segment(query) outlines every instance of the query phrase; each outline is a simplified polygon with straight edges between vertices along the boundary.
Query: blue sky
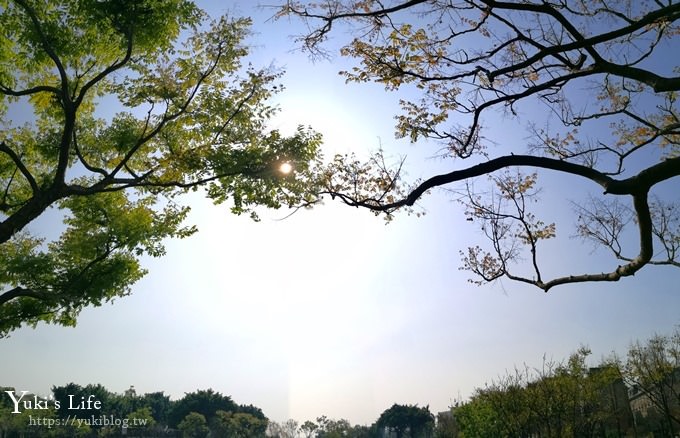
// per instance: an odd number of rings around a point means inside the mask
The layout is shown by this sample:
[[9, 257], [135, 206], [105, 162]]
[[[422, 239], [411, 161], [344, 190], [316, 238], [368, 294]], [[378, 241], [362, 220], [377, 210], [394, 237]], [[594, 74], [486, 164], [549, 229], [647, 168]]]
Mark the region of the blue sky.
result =
[[[42, 325], [19, 330], [0, 344], [0, 384], [46, 395], [52, 385], [99, 383], [119, 393], [133, 384], [139, 393], [162, 390], [178, 399], [183, 393], [208, 387], [233, 397], [236, 402], [257, 405], [273, 420], [293, 418], [302, 421], [322, 415], [368, 425], [393, 403], [429, 405], [433, 412], [445, 410], [455, 398], [466, 398], [474, 388], [516, 366], [539, 366], [543, 356], [561, 360], [583, 343], [593, 348], [593, 362], [615, 350], [623, 354], [631, 341], [669, 330], [680, 321], [677, 269], [648, 267], [634, 277], [617, 283], [572, 285], [549, 292], [508, 282], [479, 288], [466, 282], [468, 275], [460, 270], [459, 250], [483, 241], [477, 229], [464, 219], [460, 205], [438, 190], [421, 202], [427, 214], [422, 219], [401, 215], [389, 226], [368, 212], [331, 203], [280, 221], [285, 211], [264, 211], [261, 224], [230, 215], [227, 206], [214, 206], [196, 194], [185, 199], [194, 208], [188, 222], [198, 225], [200, 233], [186, 240], [167, 242], [168, 256], [144, 262], [150, 273], [134, 287], [133, 294], [110, 305], [83, 311], [76, 329]], [[292, 131], [297, 124], [310, 125], [324, 134], [326, 155], [350, 151], [365, 154], [381, 145], [395, 157], [406, 153], [408, 176], [415, 179], [451, 168], [452, 164], [428, 158], [438, 146], [426, 143], [412, 145], [392, 139], [398, 96], [373, 85], [346, 85], [337, 73], [348, 61], [339, 58], [313, 63], [285, 36], [301, 31], [295, 22], [268, 22], [271, 13], [242, 0], [229, 8], [254, 17], [253, 53], [249, 60], [256, 65], [274, 64], [285, 69], [285, 92], [276, 99], [282, 110], [271, 127]], [[544, 247], [547, 269], [579, 272], [614, 263], [605, 252], [570, 237], [574, 230], [565, 227], [561, 237]], [[596, 188], [571, 178], [549, 175], [540, 206], [562, 225], [571, 226], [569, 202]], [[521, 146], [527, 134], [517, 122], [497, 118], [488, 135]], [[38, 224], [45, 229], [58, 226], [50, 216]], [[212, 5], [210, 14], [224, 12]], [[665, 184], [668, 193], [676, 180]]]

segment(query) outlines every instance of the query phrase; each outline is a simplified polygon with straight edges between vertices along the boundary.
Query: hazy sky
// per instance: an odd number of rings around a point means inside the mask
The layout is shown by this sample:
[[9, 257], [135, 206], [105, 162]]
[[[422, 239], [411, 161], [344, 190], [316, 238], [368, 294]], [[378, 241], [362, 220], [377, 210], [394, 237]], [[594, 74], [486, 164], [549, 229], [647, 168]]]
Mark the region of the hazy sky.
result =
[[[460, 270], [459, 250], [483, 241], [475, 226], [464, 220], [460, 206], [443, 193], [436, 191], [421, 202], [428, 215], [418, 218], [401, 215], [389, 225], [365, 211], [331, 203], [281, 221], [287, 211], [263, 211], [261, 224], [230, 215], [227, 206], [214, 206], [195, 194], [185, 200], [194, 207], [189, 222], [199, 225], [200, 233], [186, 240], [167, 242], [168, 256], [144, 261], [150, 273], [134, 287], [133, 294], [110, 305], [83, 311], [75, 329], [44, 325], [19, 330], [0, 343], [0, 384], [47, 395], [52, 385], [100, 383], [116, 393], [134, 385], [138, 393], [163, 391], [175, 398], [195, 389], [213, 388], [241, 403], [258, 405], [273, 421], [293, 418], [302, 421], [322, 415], [368, 425], [393, 403], [428, 405], [433, 412], [445, 410], [455, 398], [467, 397], [474, 388], [516, 366], [539, 366], [543, 356], [562, 360], [583, 343], [593, 348], [593, 362], [613, 351], [624, 352], [631, 341], [669, 330], [680, 321], [679, 269], [651, 267], [620, 283], [584, 284], [557, 288], [547, 294], [530, 287], [509, 282], [479, 288], [466, 282], [468, 275]], [[289, 52], [295, 46], [286, 36], [300, 31], [295, 23], [266, 21], [272, 11], [261, 11], [244, 1], [232, 8], [254, 18], [253, 54], [249, 59], [256, 65], [274, 64], [286, 69], [284, 94], [277, 98], [282, 110], [272, 127], [291, 130], [299, 123], [310, 125], [324, 134], [326, 153], [353, 151], [364, 154], [382, 144], [393, 155], [407, 154], [410, 179], [449, 169], [452, 164], [425, 158], [436, 153], [436, 144], [411, 145], [393, 140], [393, 119], [400, 96], [371, 85], [346, 85], [337, 73], [345, 59], [313, 63], [303, 54]], [[574, 229], [564, 229], [562, 237], [543, 248], [548, 271], [576, 272], [616, 266], [606, 253], [570, 237]], [[550, 177], [540, 206], [570, 226], [568, 201], [598, 188], [567, 177]], [[521, 126], [499, 118], [496, 135], [507, 143], [522, 144], [527, 135]], [[205, 3], [212, 15], [224, 11], [218, 7]], [[41, 227], [51, 227], [49, 219], [42, 219]], [[665, 186], [677, 185], [677, 178]]]

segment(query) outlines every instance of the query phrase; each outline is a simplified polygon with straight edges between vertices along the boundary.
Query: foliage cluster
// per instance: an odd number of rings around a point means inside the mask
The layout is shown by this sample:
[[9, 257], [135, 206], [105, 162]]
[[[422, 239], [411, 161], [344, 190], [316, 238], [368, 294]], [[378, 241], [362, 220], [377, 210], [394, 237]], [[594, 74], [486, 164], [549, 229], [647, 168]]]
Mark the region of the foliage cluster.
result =
[[[173, 401], [161, 391], [137, 396], [133, 388], [122, 394], [114, 394], [101, 385], [81, 386], [73, 383], [53, 388], [53, 398], [66, 407], [69, 394], [77, 400], [92, 395], [102, 402], [102, 409], [83, 410], [78, 414], [83, 417], [107, 415], [123, 419], [141, 418], [146, 420], [146, 426], [134, 429], [135, 436], [168, 436], [205, 437], [209, 432], [216, 436], [255, 438], [381, 438], [388, 432], [398, 438], [441, 438], [495, 436], [539, 436], [552, 437], [575, 436], [643, 436], [651, 433], [661, 436], [673, 436], [680, 431], [680, 326], [668, 334], [657, 334], [643, 342], [637, 341], [630, 345], [625, 358], [614, 355], [603, 359], [596, 367], [589, 366], [586, 361], [591, 353], [587, 347], [581, 347], [563, 363], [545, 359], [541, 368], [520, 367], [476, 389], [468, 401], [452, 406], [450, 412], [438, 413], [437, 422], [428, 407], [395, 404], [386, 410], [370, 426], [352, 425], [345, 419], [336, 420], [324, 416], [300, 424], [292, 419], [282, 423], [271, 421], [255, 406], [237, 404], [229, 397], [209, 389], [188, 393], [181, 399]], [[9, 437], [29, 431], [27, 413], [10, 414], [11, 403], [9, 397], [0, 397], [0, 432]], [[41, 430], [42, 436], [116, 436], [121, 432], [116, 427], [64, 427]], [[43, 415], [52, 418], [64, 418], [69, 412], [51, 409]]]
[[[190, 0], [134, 1], [65, 0], [45, 2], [16, 0], [0, 2], [0, 338], [23, 324], [35, 326], [39, 321], [73, 326], [82, 307], [99, 305], [130, 293], [130, 287], [145, 274], [139, 258], [163, 256], [165, 239], [187, 237], [197, 230], [183, 223], [189, 211], [179, 195], [200, 189], [217, 204], [227, 202], [234, 214], [248, 213], [257, 220], [256, 207], [280, 208], [307, 205], [315, 199], [320, 135], [302, 126], [290, 136], [269, 128], [268, 121], [277, 110], [268, 100], [284, 88], [279, 82], [282, 72], [272, 68], [257, 68], [242, 61], [248, 54], [249, 19], [224, 17], [212, 20]], [[64, 231], [56, 239], [43, 229], [29, 226], [51, 209], [57, 209], [64, 222]], [[278, 171], [285, 162], [293, 172]]]
[[[174, 401], [162, 392], [137, 395], [133, 387], [121, 394], [113, 393], [100, 384], [79, 385], [72, 383], [66, 385], [53, 387], [51, 396], [46, 399], [48, 409], [40, 409], [40, 417], [64, 420], [76, 417], [81, 419], [106, 418], [113, 420], [128, 420], [127, 431], [120, 425], [81, 424], [71, 421], [55, 427], [30, 426], [29, 415], [37, 416], [35, 412], [24, 410], [18, 414], [12, 414], [12, 401], [4, 392], [13, 388], [5, 388], [0, 398], [0, 437], [28, 436], [71, 437], [109, 437], [129, 435], [155, 437], [205, 437], [209, 431], [215, 436], [224, 436], [244, 438], [262, 437], [269, 421], [260, 409], [251, 405], [239, 405], [230, 398], [210, 389], [187, 393], [180, 399]], [[102, 404], [97, 408], [91, 406], [75, 411], [67, 408], [70, 402], [76, 405], [81, 400], [86, 400], [91, 396]], [[59, 403], [59, 409], [55, 409], [55, 401]], [[135, 424], [132, 419], [144, 420], [139, 421]]]
[[[462, 266], [478, 285], [506, 278], [547, 290], [569, 283], [619, 281], [650, 265], [680, 266], [680, 223], [675, 192], [657, 193], [659, 187], [680, 175], [680, 125], [678, 65], [668, 49], [679, 42], [680, 5], [672, 2], [530, 1], [516, 3], [488, 0], [299, 1], [287, 0], [278, 10], [278, 17], [294, 15], [307, 21], [309, 33], [299, 39], [305, 48], [317, 54], [336, 23], [349, 23], [355, 34], [339, 52], [359, 63], [343, 73], [348, 82], [381, 84], [389, 92], [405, 91], [395, 129], [396, 137], [439, 142], [441, 155], [456, 165], [450, 172], [409, 183], [403, 180], [402, 163], [390, 166], [382, 150], [365, 162], [340, 154], [324, 164], [320, 156], [321, 135], [303, 126], [290, 136], [269, 128], [268, 122], [277, 109], [268, 100], [283, 89], [280, 71], [245, 64], [249, 20], [223, 17], [211, 21], [191, 0], [135, 1], [60, 0], [45, 4], [32, 0], [0, 1], [0, 337], [25, 324], [51, 323], [74, 325], [79, 311], [126, 295], [145, 272], [139, 258], [163, 256], [165, 238], [190, 236], [196, 229], [183, 223], [189, 211], [179, 194], [200, 189], [217, 204], [228, 202], [233, 213], [256, 216], [256, 207], [308, 207], [327, 196], [390, 216], [399, 209], [418, 212], [417, 201], [431, 189], [455, 184], [470, 222], [480, 227], [487, 242], [461, 251]], [[608, 269], [578, 274], [545, 267], [542, 256], [546, 241], [563, 234], [562, 225], [533, 211], [537, 201], [539, 169], [592, 183], [605, 193], [575, 202], [576, 235], [606, 248], [613, 258]], [[526, 126], [529, 141], [512, 144], [491, 131], [494, 110]], [[65, 228], [59, 237], [51, 239], [29, 226], [54, 207], [61, 212]], [[521, 114], [539, 104], [547, 108], [548, 119], [526, 121]], [[492, 185], [471, 183], [486, 174]], [[30, 115], [21, 120], [15, 112], [29, 108]], [[292, 165], [293, 172], [279, 172], [283, 164]]]
[[[243, 438], [374, 438], [382, 437], [385, 430], [390, 430], [402, 438], [418, 438], [431, 436], [434, 430], [434, 418], [427, 407], [396, 404], [384, 411], [372, 426], [354, 425], [344, 419], [337, 420], [322, 416], [313, 421], [308, 420], [301, 424], [292, 419], [282, 423], [270, 421], [257, 406], [237, 404], [229, 397], [209, 389], [187, 393], [180, 399], [174, 401], [162, 392], [157, 392], [137, 395], [133, 387], [121, 394], [113, 393], [100, 384], [79, 385], [72, 383], [53, 387], [51, 396], [47, 398], [47, 409], [40, 409], [40, 416], [49, 419], [95, 418], [128, 419], [128, 428], [124, 432], [121, 426], [78, 424], [74, 422], [51, 428], [30, 426], [29, 416], [36, 413], [26, 409], [18, 414], [11, 413], [13, 406], [11, 398], [4, 393], [14, 388], [2, 388], [3, 392], [0, 397], [0, 435], [4, 438], [39, 435], [53, 437], [97, 437], [134, 436], [204, 438], [208, 436]], [[66, 408], [72, 400], [87, 400], [89, 396], [102, 403], [99, 407], [91, 406], [75, 411]], [[144, 425], [133, 426], [133, 418], [143, 420]], [[55, 410], [55, 402], [61, 407]]]
[[587, 367], [586, 360], [591, 351], [583, 346], [564, 363], [545, 360], [541, 369], [522, 368], [507, 374], [477, 389], [469, 401], [452, 408], [460, 437], [505, 436], [509, 437], [532, 436], [558, 437], [569, 436], [597, 437], [612, 436], [674, 436], [680, 428], [680, 327], [669, 335], [656, 335], [644, 342], [638, 341], [631, 345], [625, 359], [614, 356], [605, 359], [596, 367]]

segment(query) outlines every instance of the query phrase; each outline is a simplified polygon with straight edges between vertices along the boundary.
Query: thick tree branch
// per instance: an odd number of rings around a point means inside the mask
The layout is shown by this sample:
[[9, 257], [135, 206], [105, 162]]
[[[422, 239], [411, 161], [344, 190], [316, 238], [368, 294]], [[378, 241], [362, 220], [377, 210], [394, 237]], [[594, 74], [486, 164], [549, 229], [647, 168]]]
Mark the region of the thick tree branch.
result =
[[680, 156], [676, 157], [670, 158], [664, 160], [641, 171], [636, 175], [620, 181], [614, 180], [606, 187], [605, 193], [620, 195], [643, 193], [648, 192], [651, 187], [664, 181], [680, 175]]
[[0, 306], [14, 299], [22, 297], [33, 298], [37, 300], [45, 300], [49, 299], [50, 295], [49, 293], [27, 288], [21, 287], [15, 287], [1, 294], [0, 295]]
[[[510, 155], [493, 159], [462, 170], [458, 170], [432, 177], [421, 183], [404, 198], [391, 203], [379, 204], [359, 199], [354, 199], [341, 193], [333, 192], [327, 193], [339, 198], [349, 205], [365, 207], [377, 211], [393, 211], [404, 206], [412, 206], [424, 193], [433, 188], [491, 173], [498, 170], [515, 166], [524, 167], [534, 167], [554, 170], [587, 178], [601, 186], [607, 191], [617, 181], [611, 177], [594, 169], [585, 166], [551, 158], [527, 155]], [[632, 194], [617, 187], [617, 194]], [[677, 172], [680, 173], [680, 157], [676, 161]]]
[[52, 188], [55, 190], [61, 190], [64, 184], [71, 154], [72, 138], [75, 129], [77, 108], [74, 105], [64, 102], [64, 119], [60, 142], [58, 150], [59, 152], [57, 163], [54, 173], [54, 178], [52, 182]]
[[8, 241], [16, 233], [20, 231], [32, 221], [38, 217], [54, 202], [65, 196], [63, 188], [58, 191], [53, 188], [46, 191], [39, 191], [11, 215], [0, 223], [0, 244]]
[[4, 85], [0, 84], [0, 94], [17, 97], [26, 96], [43, 92], [48, 92], [56, 95], [61, 97], [61, 90], [55, 87], [45, 85], [35, 86], [27, 89], [21, 90], [15, 90], [8, 87]]
[[619, 266], [614, 270], [608, 273], [592, 274], [573, 275], [557, 278], [544, 283], [535, 281], [535, 285], [547, 292], [552, 288], [559, 285], [582, 282], [600, 282], [605, 281], [610, 282], [617, 281], [624, 277], [633, 275], [644, 266], [649, 263], [653, 255], [653, 244], [652, 221], [646, 192], [633, 195], [633, 203], [638, 222], [638, 226], [640, 249], [639, 255], [626, 264]]

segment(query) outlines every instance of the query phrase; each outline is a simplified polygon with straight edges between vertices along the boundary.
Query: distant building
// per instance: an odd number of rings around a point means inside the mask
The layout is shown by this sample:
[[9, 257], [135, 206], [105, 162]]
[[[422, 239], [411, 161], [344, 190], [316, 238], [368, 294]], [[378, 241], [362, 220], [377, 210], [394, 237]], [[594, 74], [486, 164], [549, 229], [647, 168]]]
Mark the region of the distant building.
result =
[[126, 397], [132, 398], [136, 397], [136, 391], [134, 387], [134, 385], [131, 385], [129, 389], [125, 390], [124, 395]]
[[629, 403], [633, 414], [636, 430], [640, 433], [655, 436], [669, 436], [680, 433], [680, 367], [677, 367], [655, 386], [647, 388], [635, 385], [629, 389]]
[[634, 416], [639, 417], [647, 417], [649, 413], [649, 410], [654, 408], [654, 405], [649, 395], [644, 392], [638, 385], [635, 385], [629, 389], [629, 402]]
[[599, 411], [608, 413], [608, 415], [602, 419], [602, 429], [607, 432], [616, 436], [628, 436], [635, 428], [634, 418], [629, 399], [629, 391], [622, 377], [618, 368], [612, 367], [596, 367], [589, 369], [589, 377], [593, 378], [597, 378], [600, 373], [610, 373], [613, 378], [600, 392]]
[[436, 418], [436, 424], [435, 429], [439, 438], [457, 438], [459, 431], [457, 422], [452, 410], [449, 410], [437, 413]]

